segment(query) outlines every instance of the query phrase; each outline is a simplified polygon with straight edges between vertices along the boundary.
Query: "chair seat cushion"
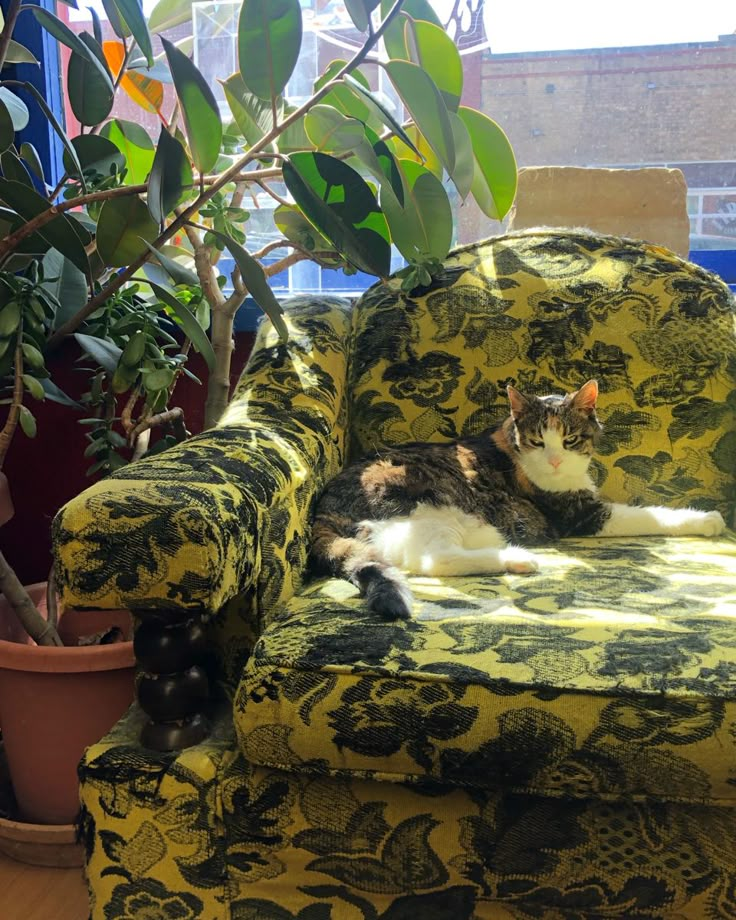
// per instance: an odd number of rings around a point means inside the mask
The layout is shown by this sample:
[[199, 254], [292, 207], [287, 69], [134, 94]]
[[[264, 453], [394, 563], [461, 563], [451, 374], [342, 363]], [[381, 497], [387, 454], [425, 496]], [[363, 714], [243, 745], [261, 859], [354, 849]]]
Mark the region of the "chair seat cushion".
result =
[[736, 539], [730, 534], [719, 540], [677, 538], [575, 539], [539, 550], [540, 572], [530, 576], [412, 579], [416, 602], [411, 622], [386, 623], [367, 611], [352, 585], [336, 579], [312, 583], [288, 603], [258, 641], [237, 692], [234, 713], [239, 743], [261, 765], [313, 773], [348, 774], [425, 785], [429, 794], [436, 783], [562, 796], [736, 804]]

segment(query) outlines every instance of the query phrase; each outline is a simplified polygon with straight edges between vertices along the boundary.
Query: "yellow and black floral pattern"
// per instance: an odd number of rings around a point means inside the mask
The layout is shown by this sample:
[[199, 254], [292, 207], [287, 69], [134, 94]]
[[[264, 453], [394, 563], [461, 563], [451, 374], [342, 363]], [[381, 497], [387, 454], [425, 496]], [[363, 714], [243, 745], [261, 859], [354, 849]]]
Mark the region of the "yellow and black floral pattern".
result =
[[455, 251], [432, 286], [404, 296], [397, 281], [374, 287], [354, 305], [326, 298], [296, 301], [286, 309], [292, 339], [284, 347], [265, 324], [229, 410], [216, 429], [94, 486], [62, 510], [55, 524], [58, 578], [66, 603], [151, 610], [164, 607], [201, 611], [219, 648], [224, 686], [229, 698], [208, 741], [178, 754], [156, 754], [139, 747], [136, 709], [87, 754], [80, 772], [93, 920], [166, 918], [228, 920], [589, 920], [606, 917], [711, 920], [736, 916], [736, 540], [730, 532], [720, 539], [569, 540], [541, 550], [542, 567], [536, 575], [414, 580], [415, 610], [410, 623], [381, 623], [367, 613], [351, 586], [335, 579], [304, 583], [310, 510], [322, 484], [356, 454], [378, 444], [450, 438], [483, 429], [504, 415], [507, 382], [537, 393], [569, 390], [590, 376], [599, 378], [605, 432], [594, 466], [602, 493], [614, 500], [719, 508], [731, 523], [736, 499], [736, 343], [732, 295], [716, 277], [650, 244], [574, 231], [532, 229]]

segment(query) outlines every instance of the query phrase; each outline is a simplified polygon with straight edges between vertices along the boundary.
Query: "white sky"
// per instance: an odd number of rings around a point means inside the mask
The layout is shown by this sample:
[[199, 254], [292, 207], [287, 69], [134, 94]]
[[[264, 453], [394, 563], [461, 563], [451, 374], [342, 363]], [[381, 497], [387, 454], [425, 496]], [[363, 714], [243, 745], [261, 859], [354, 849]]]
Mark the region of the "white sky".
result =
[[[716, 41], [719, 35], [736, 32], [736, 0], [601, 0], [485, 0], [486, 29], [493, 53], [662, 44], [707, 41]], [[69, 20], [85, 20], [90, 17], [83, 6], [94, 6], [104, 20], [105, 16], [100, 0], [82, 0], [82, 10], [69, 9]], [[431, 0], [442, 19], [452, 10], [454, 0]], [[156, 0], [143, 0], [143, 6], [147, 13], [156, 5]], [[478, 0], [465, 0], [472, 9]]]
[[[486, 0], [486, 30], [493, 52], [497, 53], [679, 43], [717, 40], [720, 34], [733, 33], [736, 29], [736, 2], [732, 0], [605, 0], [601, 2], [590, 0]], [[438, 8], [448, 0], [436, 0]]]

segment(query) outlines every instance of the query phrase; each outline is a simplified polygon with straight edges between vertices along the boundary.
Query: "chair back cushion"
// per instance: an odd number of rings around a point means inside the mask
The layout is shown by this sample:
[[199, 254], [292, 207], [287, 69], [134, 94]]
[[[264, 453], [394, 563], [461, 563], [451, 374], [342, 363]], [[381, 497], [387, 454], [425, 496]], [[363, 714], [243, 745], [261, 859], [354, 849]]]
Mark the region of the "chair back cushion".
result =
[[479, 432], [507, 415], [506, 385], [510, 383], [533, 394], [571, 391], [593, 376], [600, 384], [599, 414], [605, 427], [593, 470], [603, 494], [610, 500], [719, 508], [729, 515], [733, 511], [736, 464], [736, 351], [734, 302], [728, 287], [714, 275], [665, 249], [639, 241], [573, 230], [541, 229], [506, 235], [454, 251], [431, 286], [404, 296], [398, 280], [374, 286], [359, 300], [354, 317], [350, 388], [352, 457], [382, 445], [413, 441], [439, 441]]

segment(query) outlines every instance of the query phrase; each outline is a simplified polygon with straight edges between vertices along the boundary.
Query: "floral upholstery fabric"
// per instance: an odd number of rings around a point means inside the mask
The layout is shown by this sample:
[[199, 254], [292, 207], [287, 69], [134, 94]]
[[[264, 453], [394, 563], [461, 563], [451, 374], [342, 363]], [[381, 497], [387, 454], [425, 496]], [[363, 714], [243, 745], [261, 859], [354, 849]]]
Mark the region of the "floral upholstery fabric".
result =
[[54, 549], [57, 583], [66, 606], [133, 609], [141, 614], [159, 608], [194, 609], [208, 615], [223, 611], [211, 626], [227, 686], [239, 678], [243, 663], [265, 618], [300, 585], [308, 548], [308, 513], [317, 491], [344, 463], [347, 355], [351, 317], [349, 302], [327, 297], [318, 300], [293, 298], [286, 313], [291, 337], [286, 351], [269, 325], [261, 327], [251, 359], [220, 425], [156, 456], [125, 467], [83, 492], [61, 509], [54, 522]]
[[324, 777], [253, 766], [250, 759], [263, 747], [276, 750], [286, 733], [252, 737], [244, 756], [237, 752], [226, 712], [208, 741], [178, 754], [155, 754], [135, 744], [141, 717], [133, 710], [108, 737], [89, 751], [82, 769], [83, 832], [92, 897], [91, 920], [446, 920], [588, 920], [592, 918], [719, 920], [736, 916], [736, 809], [664, 801], [610, 803], [600, 796], [577, 798], [520, 794], [508, 791], [380, 782], [374, 779]]
[[351, 451], [354, 456], [381, 444], [449, 439], [476, 433], [508, 415], [507, 383], [537, 394], [570, 392], [592, 376], [600, 381], [599, 414], [605, 428], [595, 463], [596, 482], [610, 500], [674, 505], [693, 502], [732, 513], [736, 502], [736, 347], [733, 300], [726, 285], [709, 273], [660, 248], [635, 241], [568, 231], [542, 230], [512, 234], [455, 252], [431, 287], [403, 299], [398, 289], [378, 285], [367, 292], [357, 306], [351, 367]]
[[377, 622], [342, 581], [304, 582], [310, 510], [322, 484], [354, 454], [375, 444], [451, 437], [484, 428], [506, 413], [503, 391], [507, 381], [537, 393], [572, 388], [593, 375], [601, 382], [601, 416], [607, 428], [594, 468], [603, 493], [612, 498], [721, 509], [731, 523], [736, 497], [736, 344], [732, 295], [716, 277], [655, 246], [582, 232], [544, 230], [508, 235], [453, 252], [432, 287], [403, 298], [396, 281], [374, 287], [354, 305], [326, 299], [296, 302], [286, 309], [292, 337], [284, 348], [265, 324], [230, 408], [216, 429], [98, 484], [62, 509], [54, 525], [58, 576], [65, 604], [131, 607], [140, 616], [162, 607], [197, 610], [210, 619], [231, 700], [208, 741], [179, 754], [161, 755], [140, 748], [136, 709], [88, 753], [80, 771], [93, 920], [168, 918], [219, 920], [591, 920], [605, 917], [707, 920], [736, 917], [736, 543], [731, 532], [720, 539], [569, 540], [542, 550], [542, 569], [533, 576], [414, 580], [415, 617], [403, 624]]
[[[368, 775], [383, 780], [420, 782], [431, 779], [454, 785], [558, 795], [645, 798], [736, 806], [736, 540], [669, 539], [564, 540], [560, 546], [542, 551], [539, 575], [411, 580], [417, 601], [412, 621], [388, 624], [364, 612], [354, 587], [337, 580], [322, 581], [297, 595], [257, 642], [235, 699], [235, 723], [241, 746], [260, 765], [335, 775]], [[250, 739], [278, 736], [282, 743], [265, 747]]]

